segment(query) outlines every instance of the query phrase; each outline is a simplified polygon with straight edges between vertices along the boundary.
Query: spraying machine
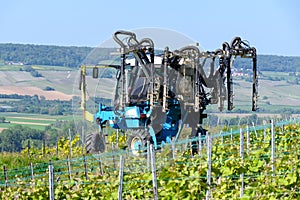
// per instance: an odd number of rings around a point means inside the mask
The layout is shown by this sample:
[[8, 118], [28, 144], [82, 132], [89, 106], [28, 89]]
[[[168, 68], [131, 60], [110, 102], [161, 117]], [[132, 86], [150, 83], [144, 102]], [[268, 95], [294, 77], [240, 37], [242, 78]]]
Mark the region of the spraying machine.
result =
[[[239, 37], [235, 37], [230, 44], [224, 41], [220, 49], [213, 51], [201, 52], [197, 46], [192, 45], [183, 47], [177, 50], [171, 51], [167, 48], [156, 52], [154, 42], [149, 38], [138, 39], [135, 33], [127, 31], [118, 31], [113, 34], [113, 39], [120, 47], [120, 53], [119, 64], [103, 66], [98, 65], [92, 66], [94, 79], [98, 77], [98, 69], [102, 67], [111, 67], [117, 70], [114, 102], [112, 106], [108, 106], [100, 102], [98, 112], [93, 114], [86, 111], [86, 69], [90, 66], [81, 66], [81, 79], [80, 88], [82, 92], [82, 98], [81, 107], [84, 112], [84, 118], [97, 123], [100, 131], [87, 135], [87, 153], [105, 152], [105, 138], [103, 134], [103, 129], [109, 126], [115, 129], [122, 130], [127, 133], [127, 148], [136, 156], [150, 143], [156, 148], [167, 143], [178, 140], [184, 124], [188, 124], [191, 129], [191, 137], [205, 136], [206, 132], [202, 125], [204, 120], [208, 115], [204, 113], [208, 104], [217, 104], [220, 111], [224, 109], [224, 103], [227, 99], [227, 110], [233, 110], [233, 90], [232, 69], [233, 63], [236, 57], [252, 59], [253, 66], [252, 97], [252, 112], [257, 110], [258, 87], [256, 53], [256, 49]], [[209, 67], [209, 73], [203, 68], [206, 63]]]

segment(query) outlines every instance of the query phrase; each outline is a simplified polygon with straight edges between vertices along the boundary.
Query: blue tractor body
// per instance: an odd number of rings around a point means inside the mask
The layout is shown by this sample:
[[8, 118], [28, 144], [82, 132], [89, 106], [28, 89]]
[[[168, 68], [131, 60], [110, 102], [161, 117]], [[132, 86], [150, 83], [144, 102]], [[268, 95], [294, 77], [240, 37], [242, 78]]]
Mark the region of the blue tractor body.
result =
[[[100, 103], [99, 106], [99, 110], [94, 116], [94, 121], [102, 126], [106, 124], [112, 128], [117, 129], [125, 130], [132, 129], [141, 129], [148, 130], [150, 136], [155, 148], [160, 144], [170, 143], [172, 138], [179, 134], [179, 126], [181, 118], [181, 110], [180, 105], [178, 101], [173, 101], [174, 104], [168, 106], [171, 108], [165, 113], [159, 113], [163, 116], [158, 116], [165, 121], [161, 124], [156, 124], [161, 127], [160, 131], [155, 133], [154, 129], [148, 127], [151, 121], [150, 117], [153, 110], [150, 109], [149, 102], [145, 102], [143, 105], [129, 106], [125, 107], [123, 111], [115, 111], [113, 107], [108, 107]], [[153, 122], [154, 126], [155, 126], [155, 122]], [[161, 120], [158, 122], [161, 123]]]

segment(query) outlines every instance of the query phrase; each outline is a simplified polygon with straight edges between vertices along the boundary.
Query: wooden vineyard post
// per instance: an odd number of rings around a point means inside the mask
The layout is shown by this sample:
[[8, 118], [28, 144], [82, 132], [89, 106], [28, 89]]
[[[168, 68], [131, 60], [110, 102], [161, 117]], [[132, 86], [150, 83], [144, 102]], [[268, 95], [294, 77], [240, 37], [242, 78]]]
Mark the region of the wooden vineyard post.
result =
[[191, 140], [190, 138], [188, 144], [189, 144], [190, 156], [193, 157], [193, 142]]
[[87, 153], [86, 152], [85, 149], [86, 151], [85, 144], [85, 133], [84, 126], [82, 126], [82, 153], [83, 155]]
[[102, 162], [101, 156], [99, 156], [99, 165], [100, 175], [102, 176], [103, 175], [103, 171]]
[[30, 144], [30, 140], [28, 140], [28, 145], [27, 143], [28, 151], [28, 157], [30, 157], [30, 151], [31, 145]]
[[46, 149], [46, 145], [45, 138], [43, 138], [43, 148], [42, 155], [44, 156], [46, 154], [46, 150], [44, 149]]
[[87, 156], [83, 155], [84, 167], [85, 176], [86, 180], [90, 179], [88, 177], [87, 165], [86, 161], [86, 157]]
[[5, 181], [5, 186], [7, 189], [8, 185], [8, 181], [7, 170], [6, 165], [3, 166]]
[[71, 167], [70, 156], [67, 157], [68, 173], [69, 175], [69, 180], [72, 180], [71, 171]]

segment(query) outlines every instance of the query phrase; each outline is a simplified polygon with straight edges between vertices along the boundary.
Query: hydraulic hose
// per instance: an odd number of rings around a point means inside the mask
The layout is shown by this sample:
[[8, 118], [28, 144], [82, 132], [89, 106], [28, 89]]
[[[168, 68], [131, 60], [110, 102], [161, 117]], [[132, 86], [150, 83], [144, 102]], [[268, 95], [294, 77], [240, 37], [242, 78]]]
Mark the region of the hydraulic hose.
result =
[[127, 46], [119, 39], [118, 35], [125, 35], [129, 36], [138, 43], [138, 41], [136, 39], [136, 34], [132, 32], [120, 30], [118, 31], [116, 31], [113, 35], [113, 39], [122, 47], [120, 48], [124, 48]]

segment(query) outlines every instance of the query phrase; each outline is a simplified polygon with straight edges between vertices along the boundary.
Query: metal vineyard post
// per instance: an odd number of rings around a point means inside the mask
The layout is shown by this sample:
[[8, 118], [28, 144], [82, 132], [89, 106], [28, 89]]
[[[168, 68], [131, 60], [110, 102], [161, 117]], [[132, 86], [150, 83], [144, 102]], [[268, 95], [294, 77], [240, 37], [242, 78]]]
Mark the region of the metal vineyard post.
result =
[[119, 179], [118, 194], [118, 200], [121, 200], [122, 198], [123, 181], [124, 171], [124, 159], [123, 155], [120, 155], [120, 164]]
[[69, 180], [72, 180], [71, 171], [71, 165], [70, 160], [70, 156], [67, 156], [67, 162], [68, 168]]
[[246, 127], [247, 130], [246, 135], [247, 139], [246, 137], [247, 141], [247, 153], [249, 156], [250, 152], [250, 136], [249, 127], [247, 124], [247, 129]]
[[155, 150], [154, 149], [153, 144], [151, 144], [150, 147], [150, 155], [151, 159], [152, 173], [153, 190], [154, 196], [154, 200], [157, 200], [158, 199], [157, 184], [156, 166]]
[[[244, 135], [243, 130], [244, 129], [240, 128], [240, 156], [242, 160], [243, 163], [244, 157]], [[244, 174], [243, 172], [240, 176], [241, 180], [240, 196], [241, 197], [243, 197], [244, 193]], [[248, 125], [247, 128], [247, 136], [248, 138], [248, 133], [249, 133], [248, 129]]]
[[274, 123], [272, 119], [271, 121], [271, 154], [272, 170], [272, 176], [274, 176], [275, 170], [275, 136], [274, 127]]
[[208, 164], [207, 175], [207, 180], [208, 188], [206, 192], [206, 200], [210, 199], [211, 194], [210, 193], [211, 181], [212, 159], [211, 161], [212, 157], [212, 140], [211, 135], [208, 131], [207, 133], [207, 160]]
[[30, 167], [31, 175], [31, 180], [34, 180], [34, 176], [33, 165], [34, 164], [30, 163]]
[[54, 200], [54, 179], [53, 166], [51, 161], [50, 161], [48, 169], [49, 173], [49, 198], [50, 200]]

